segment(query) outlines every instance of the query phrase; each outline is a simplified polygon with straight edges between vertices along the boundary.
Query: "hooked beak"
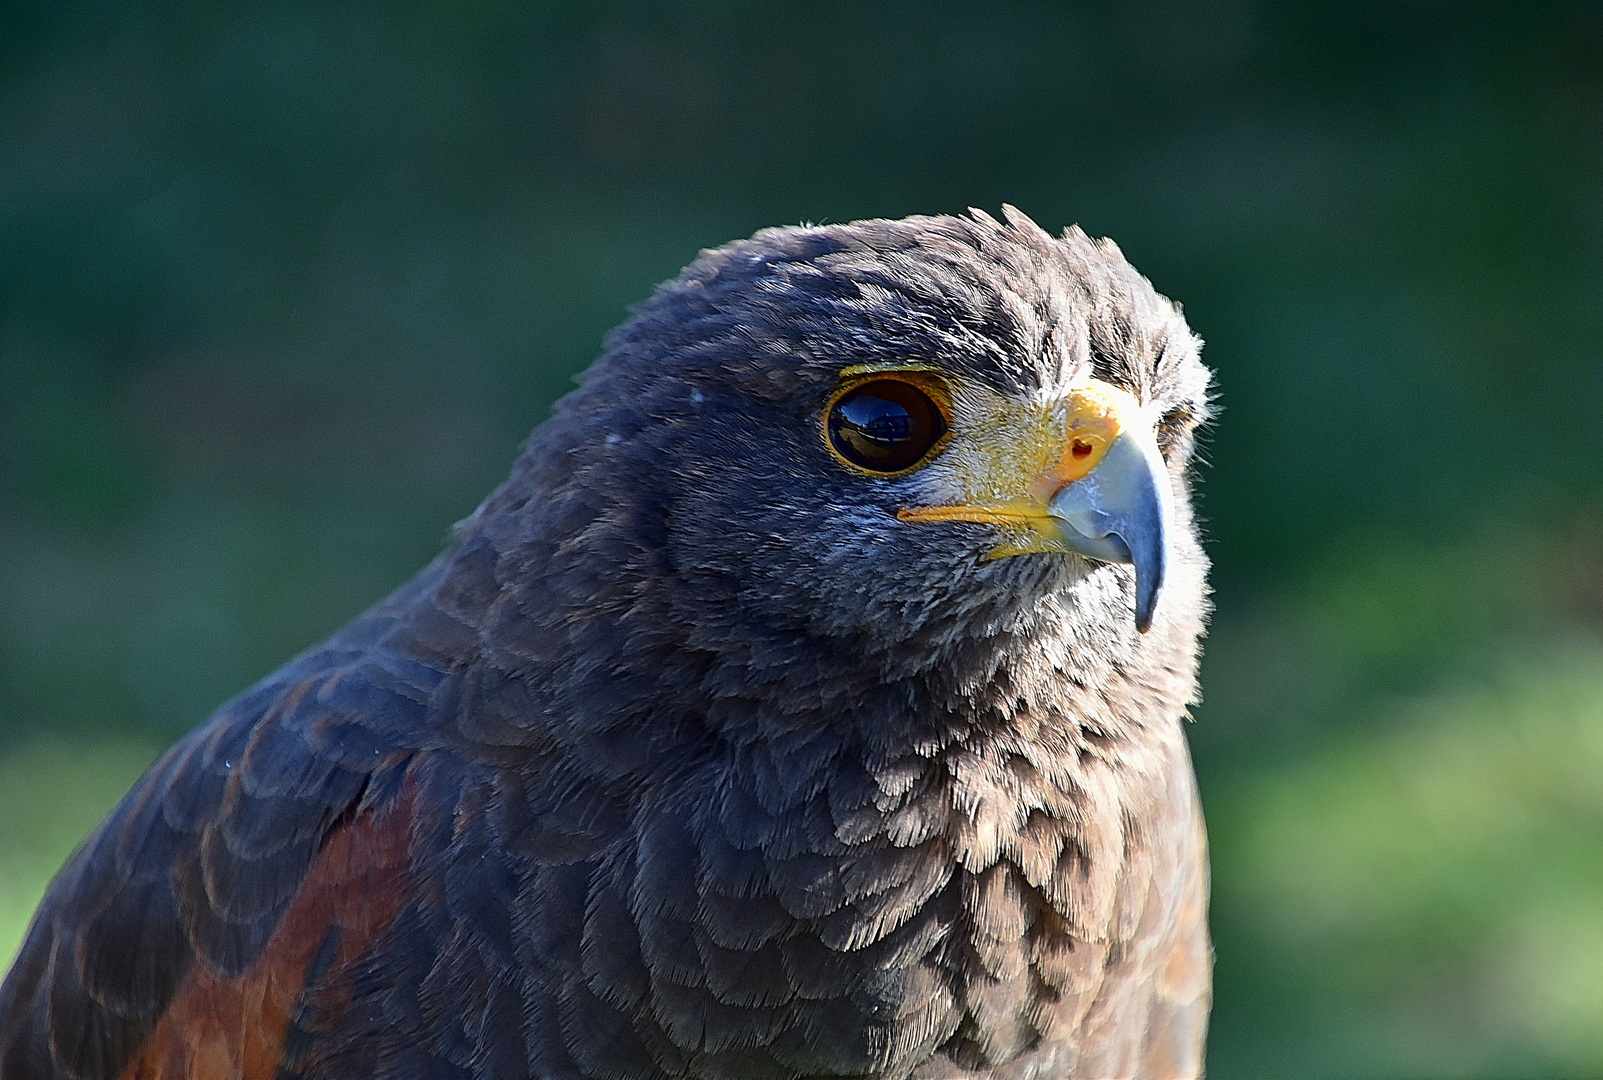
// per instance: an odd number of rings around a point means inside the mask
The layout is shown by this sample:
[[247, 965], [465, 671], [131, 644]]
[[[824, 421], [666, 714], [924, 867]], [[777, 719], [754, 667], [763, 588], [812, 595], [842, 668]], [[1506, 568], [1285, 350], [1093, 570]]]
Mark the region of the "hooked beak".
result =
[[1115, 438], [1098, 467], [1086, 476], [1064, 486], [1048, 503], [1051, 515], [1061, 523], [1060, 534], [1065, 547], [1080, 554], [1108, 562], [1134, 565], [1136, 577], [1135, 627], [1144, 634], [1150, 627], [1167, 573], [1169, 532], [1172, 511], [1167, 471], [1151, 431], [1126, 431]]
[[[1021, 438], [1019, 443], [1040, 447], [1006, 463], [1005, 471], [1014, 474], [1013, 487], [1025, 489], [1012, 497], [980, 503], [904, 508], [897, 516], [904, 521], [967, 521], [1002, 526], [1003, 540], [990, 554], [994, 558], [1036, 552], [1071, 552], [1105, 562], [1132, 565], [1136, 571], [1135, 626], [1143, 634], [1151, 627], [1167, 572], [1172, 499], [1167, 468], [1157, 445], [1153, 422], [1132, 394], [1099, 380], [1092, 380], [1027, 427], [1037, 431], [1045, 424], [1046, 438]], [[987, 478], [993, 491], [998, 477]]]

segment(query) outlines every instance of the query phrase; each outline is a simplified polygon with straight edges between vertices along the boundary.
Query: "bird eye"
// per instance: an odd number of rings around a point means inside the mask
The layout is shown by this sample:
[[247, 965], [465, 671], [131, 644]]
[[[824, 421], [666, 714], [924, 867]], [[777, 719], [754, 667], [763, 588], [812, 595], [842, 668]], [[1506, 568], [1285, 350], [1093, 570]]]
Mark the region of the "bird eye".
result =
[[827, 414], [827, 433], [831, 448], [848, 463], [873, 473], [894, 474], [909, 470], [926, 458], [948, 430], [942, 411], [928, 393], [913, 383], [895, 378], [879, 378], [856, 384], [834, 400]]

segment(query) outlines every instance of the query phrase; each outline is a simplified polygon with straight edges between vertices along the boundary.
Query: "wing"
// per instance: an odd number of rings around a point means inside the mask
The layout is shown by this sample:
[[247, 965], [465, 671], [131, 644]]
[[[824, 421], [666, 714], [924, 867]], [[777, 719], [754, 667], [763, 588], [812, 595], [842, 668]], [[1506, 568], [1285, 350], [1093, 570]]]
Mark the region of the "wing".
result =
[[303, 987], [358, 957], [394, 918], [411, 890], [408, 849], [417, 785], [412, 779], [425, 709], [442, 676], [436, 667], [383, 646], [408, 601], [404, 592], [316, 652], [303, 657], [223, 710], [158, 761], [52, 882], [0, 992], [0, 1075], [9, 1080], [189, 1077], [272, 1078], [287, 1043], [294, 1040]]

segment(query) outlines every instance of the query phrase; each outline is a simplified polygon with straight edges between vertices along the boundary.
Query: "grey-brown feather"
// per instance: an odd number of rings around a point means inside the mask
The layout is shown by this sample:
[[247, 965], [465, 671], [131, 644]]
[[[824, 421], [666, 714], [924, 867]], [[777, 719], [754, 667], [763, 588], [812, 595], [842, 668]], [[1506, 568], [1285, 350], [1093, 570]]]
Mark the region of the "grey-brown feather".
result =
[[[226, 976], [247, 969], [272, 935], [323, 841], [354, 809], [412, 796], [412, 891], [396, 921], [358, 964], [312, 972], [284, 1048], [283, 1073], [308, 1077], [921, 1077], [1192, 1076], [1199, 1072], [1209, 993], [1206, 844], [1181, 724], [1192, 695], [1206, 584], [1187, 491], [1191, 427], [1207, 417], [1207, 375], [1185, 322], [1108, 243], [979, 215], [769, 231], [704, 256], [638, 311], [440, 560], [383, 606], [232, 704], [160, 762], [54, 883], [0, 996], [0, 1076], [116, 1076], [138, 1050], [192, 964]], [[1177, 418], [1165, 435], [1178, 510], [1171, 580], [1151, 634], [1135, 634], [1130, 571], [1051, 554], [990, 561], [987, 526], [916, 527], [896, 521], [902, 481], [866, 481], [834, 466], [815, 430], [840, 369], [863, 362], [932, 364], [1019, 398], [1096, 373]]]

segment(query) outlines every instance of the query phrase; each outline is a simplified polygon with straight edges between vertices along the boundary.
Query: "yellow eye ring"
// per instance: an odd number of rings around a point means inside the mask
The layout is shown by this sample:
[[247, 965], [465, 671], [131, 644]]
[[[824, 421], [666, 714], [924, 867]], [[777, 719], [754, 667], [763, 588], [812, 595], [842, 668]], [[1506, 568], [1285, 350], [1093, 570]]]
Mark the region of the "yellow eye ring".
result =
[[951, 393], [944, 380], [930, 371], [901, 369], [847, 369], [841, 383], [825, 405], [821, 427], [824, 444], [834, 458], [856, 474], [882, 479], [902, 477], [920, 468], [944, 449], [951, 436]]

